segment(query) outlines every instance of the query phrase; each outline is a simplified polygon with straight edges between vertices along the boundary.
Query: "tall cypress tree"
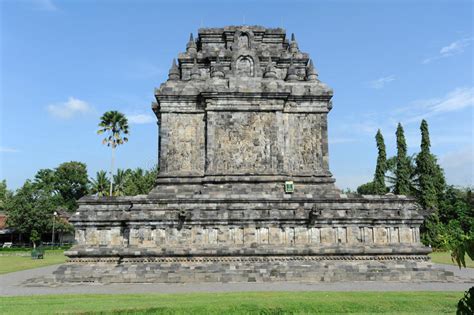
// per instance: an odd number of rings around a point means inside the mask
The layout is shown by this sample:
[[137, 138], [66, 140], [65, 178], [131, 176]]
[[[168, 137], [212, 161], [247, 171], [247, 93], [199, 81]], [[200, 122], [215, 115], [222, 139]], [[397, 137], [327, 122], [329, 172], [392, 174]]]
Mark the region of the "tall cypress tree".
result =
[[421, 150], [416, 159], [416, 172], [418, 176], [419, 200], [420, 204], [426, 209], [436, 209], [438, 205], [437, 198], [437, 176], [439, 176], [439, 171], [437, 170], [436, 161], [430, 151], [430, 141], [427, 121], [423, 119], [420, 127], [421, 133]]
[[396, 165], [395, 174], [395, 182], [394, 193], [401, 195], [406, 195], [410, 194], [410, 177], [411, 173], [410, 166], [410, 162], [407, 156], [407, 147], [403, 128], [400, 122], [397, 127], [396, 133], [397, 149]]
[[427, 217], [421, 228], [422, 236], [422, 240], [424, 244], [440, 245], [440, 241], [439, 237], [441, 224], [440, 219], [440, 213], [445, 210], [439, 208], [444, 197], [446, 186], [443, 169], [438, 165], [436, 157], [430, 151], [430, 141], [427, 121], [423, 119], [420, 127], [421, 133], [421, 150], [416, 159], [416, 169], [418, 192], [418, 202], [426, 209], [433, 209], [431, 216]]
[[384, 139], [381, 133], [380, 128], [376, 135], [376, 142], [378, 150], [377, 164], [376, 167], [373, 184], [375, 194], [384, 194], [388, 191], [385, 185], [385, 173], [387, 169], [386, 147], [385, 146]]

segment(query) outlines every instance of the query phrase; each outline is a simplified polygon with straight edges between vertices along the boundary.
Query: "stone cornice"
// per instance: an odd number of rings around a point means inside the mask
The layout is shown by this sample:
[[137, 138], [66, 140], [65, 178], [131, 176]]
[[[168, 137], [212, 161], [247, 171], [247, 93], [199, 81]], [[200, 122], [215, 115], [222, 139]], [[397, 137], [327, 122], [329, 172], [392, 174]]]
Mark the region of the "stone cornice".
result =
[[360, 258], [374, 259], [374, 255], [386, 255], [390, 256], [407, 255], [425, 255], [431, 252], [430, 248], [421, 245], [399, 244], [398, 246], [394, 245], [390, 247], [373, 244], [372, 246], [367, 246], [355, 244], [326, 245], [314, 246], [302, 246], [294, 245], [288, 248], [281, 246], [280, 248], [270, 245], [264, 245], [260, 244], [257, 248], [248, 247], [234, 248], [225, 251], [220, 250], [220, 256], [215, 253], [221, 248], [218, 246], [209, 246], [206, 248], [192, 248], [181, 246], [175, 246], [172, 248], [142, 248], [134, 247], [124, 248], [120, 247], [112, 248], [106, 252], [98, 248], [89, 247], [88, 248], [77, 246], [66, 252], [66, 255], [70, 257], [111, 257], [115, 256], [120, 257], [170, 257], [192, 257], [196, 256], [201, 257], [232, 257], [245, 259], [245, 257], [256, 257], [261, 259], [265, 257], [287, 257], [290, 250], [292, 259], [297, 259], [298, 256], [313, 257], [327, 257], [324, 259], [341, 259], [342, 255], [346, 256], [349, 261], [352, 255]]

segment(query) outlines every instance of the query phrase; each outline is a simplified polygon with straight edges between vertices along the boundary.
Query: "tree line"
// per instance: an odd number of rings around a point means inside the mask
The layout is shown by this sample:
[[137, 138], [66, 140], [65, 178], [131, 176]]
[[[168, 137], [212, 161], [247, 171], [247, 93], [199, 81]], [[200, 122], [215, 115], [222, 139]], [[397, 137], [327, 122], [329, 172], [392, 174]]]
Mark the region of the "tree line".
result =
[[[102, 170], [97, 172], [94, 178], [88, 178], [87, 168], [85, 163], [74, 161], [63, 163], [53, 169], [42, 169], [38, 171], [32, 180], [28, 179], [21, 187], [14, 191], [8, 189], [6, 181], [0, 182], [0, 211], [7, 214], [7, 225], [14, 228], [18, 232], [30, 239], [34, 244], [40, 239], [42, 234], [51, 232], [54, 219], [56, 232], [69, 232], [73, 230], [70, 224], [54, 215], [55, 212], [65, 212], [72, 213], [76, 211], [78, 207], [77, 200], [86, 195], [110, 196], [110, 179], [107, 173]], [[141, 168], [131, 169], [118, 169], [113, 176], [113, 185], [112, 196], [130, 196], [146, 194], [152, 189], [158, 172], [158, 167], [147, 170]]]
[[403, 126], [399, 123], [396, 130], [396, 141], [397, 151], [396, 156], [387, 158], [383, 134], [378, 130], [375, 137], [378, 153], [374, 177], [372, 181], [357, 187], [357, 194], [380, 194], [392, 193], [398, 195], [407, 195], [415, 197], [418, 203], [425, 209], [431, 212], [421, 228], [421, 238], [423, 243], [439, 249], [455, 249], [465, 242], [474, 239], [474, 197], [470, 188], [460, 188], [447, 184], [443, 170], [438, 163], [437, 158], [430, 150], [431, 145], [427, 120], [422, 120], [420, 127], [421, 137], [420, 152], [411, 156], [407, 155], [407, 146]]

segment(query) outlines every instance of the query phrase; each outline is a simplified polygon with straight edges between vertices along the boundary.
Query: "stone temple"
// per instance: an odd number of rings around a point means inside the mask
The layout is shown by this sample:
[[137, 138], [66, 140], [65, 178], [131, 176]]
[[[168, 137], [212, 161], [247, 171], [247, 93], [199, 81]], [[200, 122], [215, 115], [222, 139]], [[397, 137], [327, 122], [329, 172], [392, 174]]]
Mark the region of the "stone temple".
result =
[[372, 280], [395, 281], [445, 281], [451, 278], [453, 274], [434, 267], [426, 255], [431, 251], [420, 243], [420, 225], [427, 214], [410, 197], [393, 195], [377, 196], [351, 196], [343, 194], [337, 188], [329, 168], [327, 116], [332, 107], [333, 90], [320, 81], [310, 56], [300, 50], [294, 36], [288, 39], [284, 29], [255, 26], [230, 26], [222, 28], [204, 28], [199, 30], [196, 40], [191, 36], [184, 52], [178, 55], [169, 72], [168, 80], [155, 90], [156, 103], [152, 106], [158, 120], [159, 130], [159, 172], [154, 189], [147, 195], [131, 197], [86, 197], [80, 200], [78, 212], [71, 218], [76, 230], [76, 245], [67, 252], [68, 261], [55, 272], [56, 280], [74, 282], [172, 282], [359, 281]]

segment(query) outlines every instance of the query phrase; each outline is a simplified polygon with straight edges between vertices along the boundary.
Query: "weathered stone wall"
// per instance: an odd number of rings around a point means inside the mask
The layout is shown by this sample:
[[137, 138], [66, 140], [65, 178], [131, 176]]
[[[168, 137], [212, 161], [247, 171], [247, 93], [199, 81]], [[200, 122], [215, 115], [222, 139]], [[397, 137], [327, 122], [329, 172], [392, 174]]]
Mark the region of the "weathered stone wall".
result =
[[204, 149], [205, 143], [204, 132], [205, 128], [203, 120], [204, 114], [166, 113], [161, 115], [161, 131], [160, 135], [161, 141], [161, 154], [160, 173], [172, 176], [177, 176], [202, 175], [204, 172]]
[[345, 257], [313, 257], [288, 256], [284, 257], [207, 257], [151, 259], [143, 258], [131, 258], [125, 259], [119, 264], [112, 260], [101, 262], [96, 259], [78, 261], [63, 265], [55, 273], [59, 281], [79, 282], [122, 283], [151, 283], [155, 282], [170, 283], [235, 282], [264, 282], [287, 281], [313, 282], [374, 281], [418, 282], [423, 281], [455, 281], [453, 273], [442, 270], [425, 261], [423, 257], [412, 258], [408, 260], [404, 257], [354, 257], [350, 261]]
[[240, 253], [248, 247], [266, 254], [289, 251], [324, 252], [336, 245], [336, 253], [366, 253], [367, 247], [386, 246], [393, 253], [403, 251], [402, 245], [412, 248], [421, 247], [419, 231], [419, 226], [423, 219], [417, 206], [408, 198], [393, 196], [350, 199], [346, 198], [325, 199], [317, 201], [309, 199], [267, 200], [241, 200], [205, 199], [203, 195], [197, 195], [193, 201], [190, 197], [182, 200], [166, 199], [153, 199], [141, 197], [115, 199], [109, 203], [106, 198], [92, 198], [81, 200], [79, 211], [80, 215], [74, 216], [77, 245], [91, 248], [105, 245], [116, 246], [124, 245], [139, 248], [159, 248], [161, 252], [166, 251], [167, 246], [189, 252], [197, 251], [218, 250], [229, 255]]
[[323, 170], [328, 171], [327, 165], [325, 163], [328, 154], [327, 149], [324, 145], [325, 142], [323, 129], [326, 117], [319, 114], [313, 114], [304, 113], [300, 114], [289, 114], [285, 115], [286, 121], [285, 140], [288, 149], [284, 151], [286, 159], [288, 173], [294, 175], [306, 175], [321, 174]]

